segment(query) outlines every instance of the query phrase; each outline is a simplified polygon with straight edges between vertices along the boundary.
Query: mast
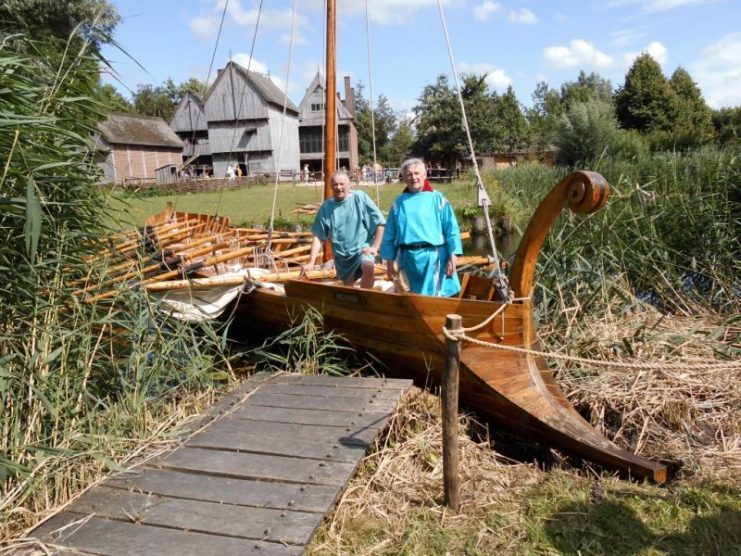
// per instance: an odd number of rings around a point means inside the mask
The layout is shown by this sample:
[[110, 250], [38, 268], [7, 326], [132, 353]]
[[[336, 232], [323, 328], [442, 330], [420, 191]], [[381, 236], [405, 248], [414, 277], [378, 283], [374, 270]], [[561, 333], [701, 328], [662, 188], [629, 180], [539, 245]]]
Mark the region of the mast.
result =
[[[337, 130], [336, 119], [336, 0], [327, 0], [326, 51], [325, 115], [324, 150], [324, 200], [332, 196], [331, 176], [336, 168], [336, 134]], [[325, 241], [323, 247], [323, 259], [326, 263], [333, 258], [330, 241]]]

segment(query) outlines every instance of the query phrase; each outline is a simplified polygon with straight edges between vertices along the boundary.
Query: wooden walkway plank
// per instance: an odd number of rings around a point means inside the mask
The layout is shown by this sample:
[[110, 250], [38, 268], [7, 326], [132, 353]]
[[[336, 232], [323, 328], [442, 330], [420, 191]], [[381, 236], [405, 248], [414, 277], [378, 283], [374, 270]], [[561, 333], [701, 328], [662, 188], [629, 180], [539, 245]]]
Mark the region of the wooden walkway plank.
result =
[[149, 468], [145, 468], [121, 475], [106, 482], [107, 486], [136, 492], [195, 499], [214, 502], [274, 509], [290, 509], [311, 512], [323, 512], [333, 504], [338, 491], [332, 486], [271, 482], [242, 479], [236, 479]]
[[341, 486], [350, 478], [355, 468], [355, 463], [328, 462], [290, 457], [195, 448], [181, 447], [167, 457], [151, 465], [159, 468], [215, 475], [225, 477], [272, 481]]
[[205, 415], [191, 423], [187, 430], [196, 431], [177, 448], [150, 461], [135, 470], [116, 475], [95, 488], [34, 530], [32, 536], [55, 546], [54, 550], [89, 552], [98, 555], [157, 555], [301, 554], [327, 512], [332, 507], [375, 438], [387, 425], [391, 412], [412, 381], [400, 380], [259, 374], [217, 402]]
[[250, 507], [132, 492], [104, 487], [94, 490], [67, 508], [66, 512], [84, 515], [93, 514], [97, 516], [126, 522], [235, 537], [297, 545], [303, 545], [309, 541], [319, 516], [315, 513]]
[[187, 443], [188, 447], [200, 448], [221, 449], [226, 446], [235, 451], [242, 452], [248, 451], [253, 453], [278, 455], [299, 458], [305, 458], [323, 460], [330, 462], [355, 463], [364, 456], [369, 445], [360, 443], [354, 444], [329, 444], [323, 441], [300, 438], [296, 438], [290, 443], [276, 445], [275, 440], [262, 434], [261, 429], [253, 432], [243, 431], [231, 433], [227, 432], [207, 431], [198, 435]]
[[[345, 443], [345, 445], [357, 445], [367, 448], [383, 427], [378, 424], [386, 425], [386, 418], [380, 423], [375, 415], [368, 419], [358, 419], [351, 417], [349, 422], [341, 425], [322, 425], [285, 422], [264, 421], [245, 419], [238, 413], [234, 413], [216, 422], [204, 432], [215, 433], [246, 434], [259, 433], [276, 438], [299, 438], [313, 441], [319, 444], [330, 444]], [[347, 427], [352, 428], [352, 442], [346, 442], [348, 435]]]
[[46, 542], [60, 547], [59, 553], [63, 551], [70, 553], [69, 547], [96, 555], [119, 556], [162, 556], [166, 555], [179, 556], [203, 556], [207, 555], [230, 556], [260, 555], [279, 556], [301, 555], [305, 552], [303, 547], [234, 538], [159, 527], [153, 527], [95, 517], [88, 517], [64, 512], [52, 518], [35, 530], [33, 536]]
[[[353, 415], [349, 412], [326, 411], [319, 409], [300, 409], [252, 406], [253, 405], [242, 407], [233, 417], [247, 419], [254, 421], [264, 421], [304, 425], [327, 425], [344, 427], [348, 433], [354, 432], [360, 433], [357, 427], [349, 425], [348, 419]], [[377, 431], [385, 427], [388, 417], [388, 413], [375, 413], [371, 414], [360, 412], [356, 412], [357, 417], [368, 416], [369, 424], [361, 429], [371, 428]]]

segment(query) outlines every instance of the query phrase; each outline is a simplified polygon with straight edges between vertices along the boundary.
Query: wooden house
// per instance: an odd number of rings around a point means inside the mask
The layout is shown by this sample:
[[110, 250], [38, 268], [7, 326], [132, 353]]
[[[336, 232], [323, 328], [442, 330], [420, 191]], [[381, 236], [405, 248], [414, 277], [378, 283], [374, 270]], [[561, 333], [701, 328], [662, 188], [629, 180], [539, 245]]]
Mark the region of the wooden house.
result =
[[120, 113], [110, 113], [106, 119], [98, 124], [99, 135], [96, 136], [97, 147], [101, 157], [98, 163], [104, 174], [104, 181], [119, 184], [154, 182], [157, 169], [170, 164], [180, 165], [182, 161], [183, 143], [162, 118]]
[[[502, 169], [516, 166], [525, 163], [538, 163], [550, 166], [555, 165], [555, 146], [544, 150], [517, 150], [506, 152], [491, 152], [477, 155], [477, 162], [482, 169]], [[471, 166], [470, 159], [462, 161], [466, 169]]]
[[202, 97], [192, 92], [187, 92], [181, 100], [170, 123], [172, 129], [183, 142], [183, 166], [193, 171], [193, 177], [205, 177], [213, 172], [211, 151], [209, 147], [208, 126]]
[[[316, 172], [322, 170], [324, 138], [323, 134], [325, 117], [325, 81], [323, 76], [318, 72], [309, 86], [299, 106], [300, 116], [299, 137], [301, 168], [308, 167], [311, 172]], [[350, 79], [347, 75], [344, 79], [345, 101], [338, 98], [337, 107], [337, 160], [339, 166], [352, 171], [358, 167], [358, 136], [355, 121], [355, 100], [354, 91], [350, 85]]]
[[202, 102], [195, 94], [184, 98], [179, 105], [171, 121], [171, 125], [182, 138], [190, 137], [184, 163], [197, 156], [195, 161], [203, 166], [210, 163], [214, 177], [224, 177], [229, 166], [239, 165], [243, 175], [277, 172], [295, 174], [299, 169], [298, 124], [298, 109], [268, 77], [249, 71], [231, 60], [224, 69], [219, 70], [217, 77], [206, 93]]

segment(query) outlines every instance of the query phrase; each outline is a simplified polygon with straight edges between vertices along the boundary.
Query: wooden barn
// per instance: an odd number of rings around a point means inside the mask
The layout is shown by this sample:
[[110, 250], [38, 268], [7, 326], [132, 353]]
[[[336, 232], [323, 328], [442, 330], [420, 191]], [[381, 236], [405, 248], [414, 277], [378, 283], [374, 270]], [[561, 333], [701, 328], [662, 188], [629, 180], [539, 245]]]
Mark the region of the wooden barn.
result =
[[183, 143], [162, 118], [120, 113], [111, 113], [104, 121], [98, 124], [99, 134], [96, 138], [97, 146], [102, 158], [98, 163], [104, 174], [104, 181], [119, 184], [132, 184], [154, 182], [157, 169], [170, 164], [180, 165], [182, 161]]
[[203, 99], [195, 93], [187, 92], [181, 100], [170, 123], [172, 129], [183, 142], [183, 166], [192, 171], [194, 177], [205, 177], [213, 172], [211, 151], [209, 146], [208, 125], [205, 113]]
[[[311, 172], [321, 171], [324, 154], [323, 141], [323, 129], [325, 117], [325, 77], [318, 72], [307, 89], [304, 97], [299, 106], [300, 115], [299, 138], [301, 169], [308, 167]], [[347, 75], [344, 79], [345, 101], [338, 98], [337, 107], [337, 136], [338, 146], [336, 155], [339, 166], [354, 171], [358, 166], [358, 137], [355, 121], [355, 98], [354, 91], [350, 84], [350, 79]]]
[[188, 139], [184, 163], [211, 164], [214, 178], [225, 177], [228, 166], [240, 165], [243, 175], [280, 172], [293, 176], [299, 169], [298, 122], [298, 109], [268, 77], [249, 71], [231, 60], [225, 68], [218, 71], [217, 77], [206, 93], [202, 101], [195, 95], [186, 96], [178, 106], [170, 124], [180, 137]]

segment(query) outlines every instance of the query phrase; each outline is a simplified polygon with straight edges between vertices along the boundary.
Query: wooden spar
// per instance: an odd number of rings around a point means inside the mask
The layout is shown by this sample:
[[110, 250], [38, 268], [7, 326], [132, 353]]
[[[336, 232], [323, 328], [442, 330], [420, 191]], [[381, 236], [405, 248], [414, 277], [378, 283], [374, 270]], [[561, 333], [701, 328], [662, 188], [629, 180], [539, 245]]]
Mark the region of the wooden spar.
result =
[[[112, 277], [120, 276], [123, 273], [130, 273], [137, 265], [149, 263], [159, 265], [165, 262], [169, 258], [182, 257], [185, 253], [190, 253], [189, 257], [192, 258], [204, 253], [195, 254], [190, 252], [204, 244], [216, 240], [224, 240], [235, 234], [235, 231], [228, 231], [224, 233], [205, 236], [189, 243], [185, 244], [178, 248], [166, 249], [159, 249], [145, 260], [129, 259], [124, 262], [107, 267], [105, 270], [108, 275]], [[76, 286], [82, 284], [90, 284], [92, 279], [88, 275], [87, 277], [74, 280], [69, 283], [70, 286]]]
[[[187, 289], [206, 289], [240, 285], [247, 281], [256, 282], [277, 283], [304, 278], [309, 280], [332, 279], [336, 277], [335, 269], [310, 271], [302, 276], [301, 271], [276, 272], [247, 277], [243, 276], [217, 276], [206, 278], [198, 278], [187, 280], [176, 280], [147, 284], [142, 287], [150, 292], [156, 292]], [[374, 269], [375, 276], [382, 275], [387, 271], [384, 266], [376, 265]]]
[[[329, 199], [332, 195], [331, 177], [336, 168], [336, 73], [336, 0], [327, 0], [326, 4], [327, 14], [326, 43], [326, 75], [325, 98], [325, 122], [324, 145], [324, 200]], [[323, 259], [325, 263], [333, 259], [331, 242], [327, 239], [323, 244]]]
[[[246, 256], [252, 253], [254, 247], [250, 246], [220, 255], [208, 258], [184, 267], [154, 276], [138, 282], [135, 286], [143, 286], [151, 283], [163, 281], [181, 275], [186, 275], [206, 267], [218, 264], [232, 259]], [[105, 299], [116, 297], [124, 290], [113, 290], [88, 298], [84, 299], [84, 303], [90, 303]]]
[[149, 265], [140, 269], [129, 270], [123, 274], [111, 278], [99, 284], [94, 284], [82, 289], [72, 292], [72, 295], [78, 295], [107, 286], [111, 285], [139, 276], [143, 276], [152, 272], [181, 264], [194, 261], [197, 257], [223, 249], [227, 247], [228, 243], [224, 242], [206, 246], [196, 250], [187, 256], [183, 255], [175, 256], [173, 261], [169, 263], [163, 261]]

